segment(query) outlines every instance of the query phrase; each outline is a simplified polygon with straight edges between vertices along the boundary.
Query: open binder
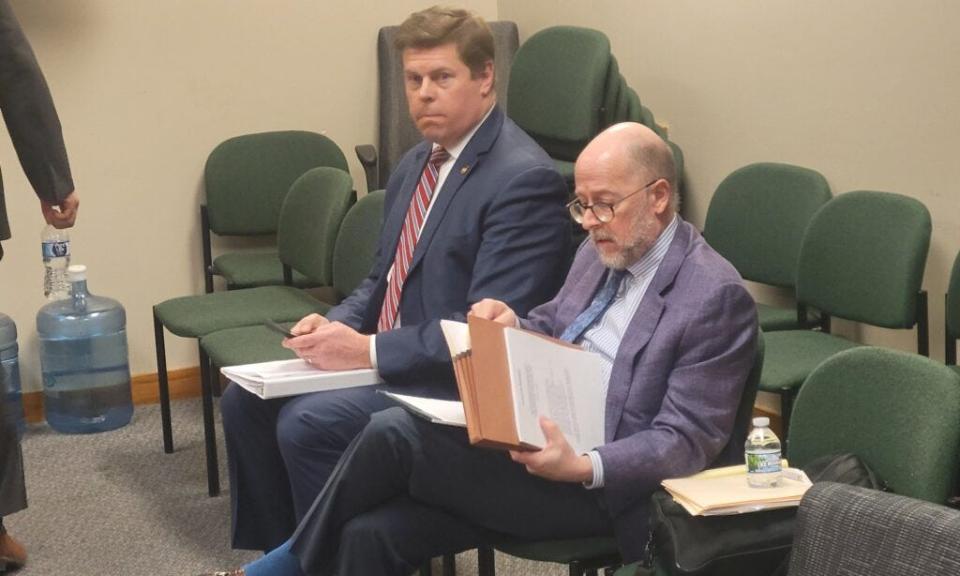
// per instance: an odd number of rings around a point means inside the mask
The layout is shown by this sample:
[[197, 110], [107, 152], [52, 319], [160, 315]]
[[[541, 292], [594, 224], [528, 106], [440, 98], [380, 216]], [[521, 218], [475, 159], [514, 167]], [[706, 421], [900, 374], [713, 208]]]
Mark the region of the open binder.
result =
[[573, 345], [541, 334], [507, 326], [470, 315], [467, 324], [445, 320], [440, 323], [449, 348], [463, 406], [470, 442], [479, 446], [502, 449], [527, 450], [540, 448], [544, 443], [538, 417], [546, 416], [555, 421], [575, 450], [584, 452], [603, 444], [604, 393], [601, 385], [602, 361], [599, 356]]

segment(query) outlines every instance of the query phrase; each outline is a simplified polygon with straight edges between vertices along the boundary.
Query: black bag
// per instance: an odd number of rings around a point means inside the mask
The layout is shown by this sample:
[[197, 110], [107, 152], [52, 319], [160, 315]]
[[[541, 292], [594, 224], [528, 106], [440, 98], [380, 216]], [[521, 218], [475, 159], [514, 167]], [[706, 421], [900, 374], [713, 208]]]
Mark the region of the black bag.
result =
[[[651, 516], [651, 535], [652, 553], [648, 565], [654, 555], [672, 576], [745, 576], [756, 575], [769, 576], [779, 569], [785, 569], [793, 539], [796, 507], [725, 516], [692, 516], [664, 490], [658, 490], [652, 495]], [[883, 485], [865, 463], [852, 453], [826, 456], [811, 462], [803, 469], [812, 482], [829, 481], [876, 489], [884, 489]]]

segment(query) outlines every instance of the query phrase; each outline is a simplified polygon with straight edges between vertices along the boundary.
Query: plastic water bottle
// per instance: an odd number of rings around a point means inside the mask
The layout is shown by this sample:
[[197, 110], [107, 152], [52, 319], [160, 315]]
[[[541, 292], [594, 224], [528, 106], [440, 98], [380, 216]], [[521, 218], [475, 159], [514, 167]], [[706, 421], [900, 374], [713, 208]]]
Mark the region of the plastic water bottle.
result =
[[69, 297], [69, 291], [70, 287], [66, 275], [66, 271], [70, 261], [70, 242], [69, 235], [66, 229], [58, 229], [48, 224], [42, 231], [42, 254], [45, 271], [44, 278], [44, 295], [49, 300], [55, 300]]
[[37, 329], [40, 340], [40, 351], [46, 420], [53, 429], [66, 433], [90, 433], [116, 429], [129, 423], [133, 411], [131, 395], [124, 308], [115, 300], [90, 294], [87, 289], [86, 266], [76, 265], [68, 268], [71, 289], [70, 298], [47, 303], [37, 314]]
[[747, 479], [750, 486], [762, 488], [776, 486], [781, 478], [781, 442], [769, 427], [769, 417], [757, 417], [752, 420], [753, 428], [747, 438], [745, 445], [745, 456], [747, 472]]
[[19, 370], [17, 334], [15, 323], [9, 316], [0, 313], [0, 391], [2, 402], [2, 409], [5, 410], [6, 421], [8, 425], [15, 425], [19, 435], [22, 435], [25, 427]]

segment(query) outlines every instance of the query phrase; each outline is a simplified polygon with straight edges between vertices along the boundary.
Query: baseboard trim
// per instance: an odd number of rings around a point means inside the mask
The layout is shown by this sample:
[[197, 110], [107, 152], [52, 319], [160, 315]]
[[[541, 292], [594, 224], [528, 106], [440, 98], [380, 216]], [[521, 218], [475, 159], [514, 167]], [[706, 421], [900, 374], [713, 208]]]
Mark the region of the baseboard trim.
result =
[[[168, 381], [171, 399], [199, 397], [201, 393], [199, 367], [181, 369], [168, 371]], [[154, 404], [159, 402], [158, 374], [154, 373], [132, 376], [131, 381], [132, 402], [136, 405]], [[26, 421], [30, 423], [40, 422], [44, 420], [43, 402], [43, 395], [42, 391], [23, 393], [22, 400]]]

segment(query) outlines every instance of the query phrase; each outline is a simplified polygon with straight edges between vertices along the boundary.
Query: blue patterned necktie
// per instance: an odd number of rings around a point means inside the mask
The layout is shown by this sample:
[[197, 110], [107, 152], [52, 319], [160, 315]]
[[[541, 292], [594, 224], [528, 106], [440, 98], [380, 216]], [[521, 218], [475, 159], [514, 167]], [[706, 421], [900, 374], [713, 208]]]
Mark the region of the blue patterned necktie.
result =
[[565, 329], [560, 339], [567, 342], [574, 342], [595, 322], [605, 313], [613, 301], [618, 291], [626, 270], [609, 270], [604, 286], [596, 294], [590, 305], [578, 315], [576, 319]]

